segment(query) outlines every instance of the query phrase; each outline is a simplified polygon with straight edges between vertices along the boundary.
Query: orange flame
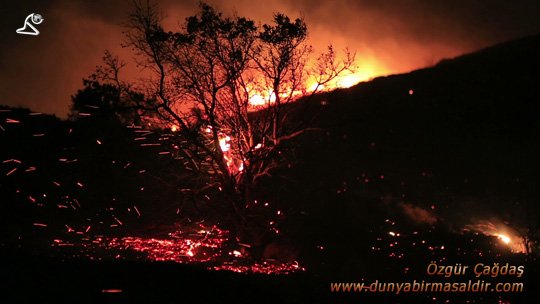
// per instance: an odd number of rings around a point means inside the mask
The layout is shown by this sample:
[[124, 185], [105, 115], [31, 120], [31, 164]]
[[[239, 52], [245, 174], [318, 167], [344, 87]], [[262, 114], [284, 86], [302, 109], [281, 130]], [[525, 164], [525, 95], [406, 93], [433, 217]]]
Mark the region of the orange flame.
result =
[[473, 231], [481, 233], [485, 235], [494, 237], [498, 239], [501, 243], [509, 247], [511, 251], [515, 252], [524, 253], [526, 252], [525, 248], [520, 236], [512, 229], [506, 225], [501, 223], [496, 223], [489, 221], [483, 220], [485, 221], [479, 221], [475, 224], [467, 225], [464, 229], [464, 231]]

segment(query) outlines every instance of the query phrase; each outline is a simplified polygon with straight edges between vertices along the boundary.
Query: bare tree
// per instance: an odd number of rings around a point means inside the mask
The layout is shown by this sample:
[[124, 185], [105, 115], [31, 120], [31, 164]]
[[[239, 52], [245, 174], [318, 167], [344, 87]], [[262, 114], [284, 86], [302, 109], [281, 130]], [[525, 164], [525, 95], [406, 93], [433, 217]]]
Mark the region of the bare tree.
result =
[[[182, 140], [178, 145], [179, 152], [191, 169], [209, 174], [215, 182], [208, 185], [218, 188], [232, 197], [226, 210], [230, 210], [241, 223], [247, 221], [245, 206], [250, 199], [250, 190], [261, 177], [270, 175], [272, 170], [278, 166], [283, 142], [310, 130], [309, 126], [294, 127], [287, 120], [291, 102], [303, 96], [314, 94], [319, 87], [352, 68], [355, 56], [346, 50], [344, 60], [338, 60], [332, 48], [314, 60], [312, 47], [307, 43], [307, 26], [303, 19], [292, 20], [282, 14], [275, 14], [273, 23], [257, 26], [254, 21], [238, 16], [226, 17], [207, 4], [201, 2], [198, 14], [188, 18], [178, 31], [165, 31], [161, 25], [162, 17], [157, 7], [149, 3], [136, 2], [128, 27], [126, 44], [136, 52], [137, 63], [151, 72], [151, 76], [145, 80], [143, 89], [146, 99], [141, 108], [146, 111], [149, 120], [174, 126]], [[310, 90], [305, 86], [309, 79], [315, 82], [315, 90]], [[114, 75], [119, 75], [115, 69], [110, 69]]]

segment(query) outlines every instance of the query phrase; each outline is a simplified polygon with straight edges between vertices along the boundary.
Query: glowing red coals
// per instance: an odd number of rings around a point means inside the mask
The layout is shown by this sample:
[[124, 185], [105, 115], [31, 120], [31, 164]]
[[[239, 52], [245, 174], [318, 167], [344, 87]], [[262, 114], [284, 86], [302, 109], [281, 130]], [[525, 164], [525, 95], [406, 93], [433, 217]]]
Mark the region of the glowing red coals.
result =
[[[82, 256], [99, 260], [108, 256], [118, 259], [139, 259], [153, 261], [168, 261], [187, 264], [208, 264], [207, 268], [211, 270], [222, 270], [243, 273], [286, 274], [305, 270], [297, 262], [287, 263], [271, 260], [256, 262], [250, 258], [243, 247], [227, 244], [229, 233], [216, 227], [205, 227], [201, 225], [197, 230], [172, 232], [160, 237], [137, 237], [133, 236], [119, 237], [110, 237], [98, 236], [70, 242], [55, 239], [51, 247], [81, 247]], [[75, 257], [81, 257], [80, 253]]]
[[146, 259], [154, 261], [171, 261], [181, 263], [202, 263], [216, 260], [222, 255], [221, 249], [223, 244], [227, 239], [228, 233], [215, 227], [209, 229], [202, 228], [197, 232], [187, 232], [177, 231], [170, 233], [165, 237], [158, 238], [132, 237], [133, 236], [118, 238], [101, 238], [100, 246], [115, 251], [133, 251], [143, 253]]
[[304, 271], [305, 269], [301, 267], [297, 262], [289, 263], [283, 263], [272, 261], [268, 261], [261, 263], [255, 263], [251, 265], [241, 266], [243, 265], [226, 264], [218, 266], [211, 267], [211, 269], [216, 270], [224, 270], [236, 272], [241, 273], [251, 273], [274, 274], [287, 274], [299, 271]]

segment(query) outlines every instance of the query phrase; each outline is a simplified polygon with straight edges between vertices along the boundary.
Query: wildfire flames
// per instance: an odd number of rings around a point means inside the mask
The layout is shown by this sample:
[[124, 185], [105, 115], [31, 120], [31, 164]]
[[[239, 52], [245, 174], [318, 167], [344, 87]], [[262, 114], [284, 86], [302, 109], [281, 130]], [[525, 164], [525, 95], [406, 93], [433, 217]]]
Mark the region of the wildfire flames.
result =
[[231, 140], [230, 136], [221, 133], [219, 141], [220, 147], [223, 153], [223, 157], [225, 160], [230, 172], [234, 174], [238, 173], [243, 171], [243, 161], [240, 159], [236, 158], [231, 150], [231, 146], [230, 142]]
[[511, 243], [511, 238], [503, 234], [500, 234], [496, 235], [498, 239], [500, 239], [503, 243], [507, 244], [507, 245]]
[[[326, 84], [322, 88], [318, 88], [326, 91], [342, 88], [349, 88], [359, 83], [364, 81], [368, 81], [377, 76], [384, 73], [381, 71], [377, 71], [366, 68], [355, 72], [351, 72], [345, 73], [341, 75], [332, 81]], [[314, 88], [312, 84], [312, 88]]]
[[[307, 93], [330, 91], [335, 89], [352, 87], [360, 82], [369, 80], [378, 74], [374, 69], [366, 69], [356, 72], [346, 72], [327, 83], [323, 85], [311, 80], [306, 82], [303, 90], [297, 90], [293, 92], [289, 91], [280, 93], [281, 98], [287, 98], [291, 96], [294, 98], [300, 97]], [[253, 112], [265, 108], [275, 102], [276, 96], [274, 92], [270, 89], [260, 89], [254, 88], [259, 86], [248, 87], [249, 103]], [[219, 140], [220, 147], [223, 153], [223, 156], [231, 173], [236, 174], [243, 171], [243, 161], [235, 157], [231, 148], [231, 137], [227, 134], [221, 132]], [[179, 125], [173, 124], [169, 126], [170, 132], [177, 132], [179, 129]], [[207, 133], [211, 132], [211, 128], [205, 128]], [[259, 144], [256, 148], [257, 149], [263, 145]]]
[[[302, 96], [306, 93], [329, 91], [341, 88], [349, 88], [363, 81], [368, 81], [377, 75], [381, 75], [382, 71], [366, 66], [358, 72], [346, 71], [331, 81], [325, 84], [320, 84], [313, 80], [306, 81], [303, 89], [291, 92], [291, 90], [280, 93], [280, 97], [284, 98], [293, 97], [293, 99]], [[261, 86], [256, 86], [248, 87], [249, 103], [253, 112], [265, 108], [275, 102], [276, 98], [276, 94], [270, 89], [256, 89]], [[231, 137], [226, 134], [220, 134], [219, 143], [230, 172], [235, 174], [243, 171], [243, 160], [235, 158], [231, 149]], [[178, 125], [170, 125], [171, 132], [176, 132], [178, 129]], [[261, 147], [260, 143], [257, 148]], [[209, 129], [205, 130], [209, 133]]]
[[[279, 95], [282, 97], [287, 97], [291, 95], [294, 97], [299, 97], [305, 92], [310, 93], [316, 91], [329, 91], [342, 88], [349, 88], [361, 82], [370, 80], [377, 76], [386, 74], [386, 71], [380, 67], [376, 67], [376, 63], [368, 63], [359, 61], [354, 64], [361, 67], [356, 71], [345, 71], [340, 75], [333, 79], [329, 82], [324, 84], [318, 84], [315, 80], [310, 79], [305, 82], [303, 89], [292, 92], [284, 92]], [[249, 101], [251, 106], [256, 110], [269, 104], [275, 102], [276, 97], [274, 92], [272, 90], [251, 88], [248, 93], [250, 94]]]
[[524, 245], [521, 240], [521, 237], [512, 229], [506, 225], [501, 223], [496, 223], [489, 221], [480, 221], [476, 224], [468, 225], [464, 228], [464, 231], [471, 231], [481, 233], [487, 236], [491, 236], [496, 238], [504, 245], [509, 247], [512, 252], [521, 253], [525, 253], [526, 251]]

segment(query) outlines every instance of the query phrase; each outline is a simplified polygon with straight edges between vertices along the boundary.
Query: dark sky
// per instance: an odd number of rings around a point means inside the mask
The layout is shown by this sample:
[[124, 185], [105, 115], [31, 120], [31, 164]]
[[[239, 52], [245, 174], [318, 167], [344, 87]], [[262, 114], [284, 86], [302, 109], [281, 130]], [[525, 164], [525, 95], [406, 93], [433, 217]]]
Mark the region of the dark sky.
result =
[[[456, 56], [500, 42], [529, 35], [540, 33], [540, 0], [509, 1], [505, 0], [468, 0], [458, 1], [436, 0], [392, 0], [383, 1], [361, 0], [290, 0], [263, 1], [249, 0], [214, 0], [209, 2], [227, 13], [235, 11], [240, 15], [264, 22], [268, 21], [274, 12], [283, 12], [291, 16], [303, 15], [308, 23], [311, 42], [318, 50], [331, 42], [338, 48], [349, 47], [356, 51], [360, 72], [368, 76], [404, 72], [436, 63], [443, 58]], [[24, 0], [8, 1], [0, 6], [0, 104], [25, 106], [37, 111], [53, 113], [65, 118], [72, 93], [82, 86], [81, 79], [91, 73], [99, 62], [104, 50], [108, 48], [130, 62], [131, 54], [125, 49], [121, 48], [123, 24], [130, 11], [131, 0]], [[186, 0], [164, 0], [158, 2], [168, 17], [165, 22], [171, 27], [196, 11], [198, 1]], [[39, 13], [46, 19], [38, 28], [42, 33], [38, 36], [25, 36], [16, 34], [15, 30], [23, 25], [25, 17], [31, 13]], [[127, 76], [136, 77], [138, 71], [132, 63]]]

